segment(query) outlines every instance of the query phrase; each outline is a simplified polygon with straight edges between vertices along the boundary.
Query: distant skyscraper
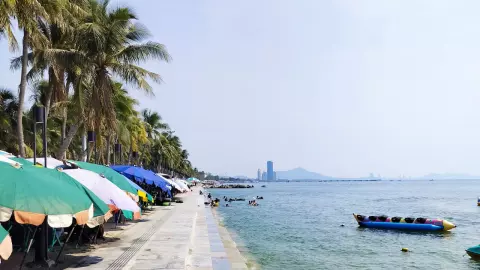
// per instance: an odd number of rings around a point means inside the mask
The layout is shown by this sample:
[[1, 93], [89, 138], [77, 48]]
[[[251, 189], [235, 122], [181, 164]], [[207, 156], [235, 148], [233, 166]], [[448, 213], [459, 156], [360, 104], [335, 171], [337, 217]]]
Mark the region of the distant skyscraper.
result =
[[267, 179], [267, 174], [268, 173], [264, 172], [262, 174], [262, 179], [260, 179], [266, 181]]
[[257, 174], [257, 180], [262, 180], [262, 179], [261, 176], [262, 178], [262, 173], [260, 169], [258, 169]]
[[276, 171], [274, 171], [273, 176], [273, 180], [276, 181], [277, 179]]
[[273, 163], [272, 161], [267, 161], [267, 179], [268, 181], [272, 181], [274, 180], [274, 176]]

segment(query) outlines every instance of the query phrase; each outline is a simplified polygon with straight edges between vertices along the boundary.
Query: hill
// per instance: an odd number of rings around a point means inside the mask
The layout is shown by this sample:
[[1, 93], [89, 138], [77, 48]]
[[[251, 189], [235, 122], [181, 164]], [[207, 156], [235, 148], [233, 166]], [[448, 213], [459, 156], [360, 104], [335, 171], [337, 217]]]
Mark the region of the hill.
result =
[[315, 172], [311, 172], [307, 170], [300, 167], [298, 168], [297, 168], [285, 171], [277, 171], [276, 173], [277, 179], [294, 180], [330, 180], [335, 179], [332, 177], [323, 175]]

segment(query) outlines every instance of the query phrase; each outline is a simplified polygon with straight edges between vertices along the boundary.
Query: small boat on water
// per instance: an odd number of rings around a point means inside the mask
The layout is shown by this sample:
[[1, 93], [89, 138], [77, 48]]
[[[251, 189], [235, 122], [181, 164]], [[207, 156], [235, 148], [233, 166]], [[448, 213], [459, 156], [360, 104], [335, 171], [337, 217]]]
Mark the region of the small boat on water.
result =
[[477, 206], [480, 206], [480, 197], [478, 197], [477, 202]]
[[267, 186], [265, 185], [260, 186], [263, 187], [263, 188]]
[[374, 216], [365, 216], [361, 215], [353, 214], [360, 227], [387, 229], [407, 230], [422, 231], [448, 231], [456, 227], [453, 223], [445, 220], [435, 219], [403, 217]]
[[472, 259], [479, 260], [480, 260], [480, 245], [476, 245], [478, 246], [471, 247], [467, 249], [466, 248], [466, 252]]

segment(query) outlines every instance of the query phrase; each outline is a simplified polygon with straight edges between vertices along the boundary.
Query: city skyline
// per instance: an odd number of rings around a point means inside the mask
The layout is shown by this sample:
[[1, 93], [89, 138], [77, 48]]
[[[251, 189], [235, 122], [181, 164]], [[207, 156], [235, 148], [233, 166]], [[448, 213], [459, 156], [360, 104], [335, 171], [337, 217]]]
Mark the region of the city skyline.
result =
[[274, 179], [273, 171], [274, 172], [273, 166], [273, 162], [271, 161], [267, 161], [267, 181], [273, 181]]
[[276, 173], [274, 170], [273, 165], [273, 161], [267, 161], [266, 171], [263, 171], [260, 169], [257, 170], [257, 177], [256, 179], [260, 181], [260, 180], [265, 181], [273, 181], [277, 180]]

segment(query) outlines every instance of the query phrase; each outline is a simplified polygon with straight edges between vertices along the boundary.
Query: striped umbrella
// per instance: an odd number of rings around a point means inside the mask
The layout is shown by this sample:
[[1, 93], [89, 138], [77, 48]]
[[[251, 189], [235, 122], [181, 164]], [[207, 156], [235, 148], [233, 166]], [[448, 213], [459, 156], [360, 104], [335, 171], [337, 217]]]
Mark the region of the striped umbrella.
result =
[[0, 225], [0, 258], [6, 260], [8, 259], [12, 252], [12, 242], [10, 237], [7, 231]]
[[77, 224], [81, 225], [86, 224], [88, 220], [94, 217], [94, 204], [95, 206], [95, 212], [105, 215], [109, 212], [108, 206], [89, 190], [69, 176], [56, 170], [27, 165], [11, 164], [4, 162], [0, 162], [0, 171], [2, 172], [0, 176], [0, 222], [6, 222], [13, 216], [18, 223], [39, 226], [47, 219], [48, 224], [53, 228], [68, 227], [72, 224], [72, 218], [76, 219]]

